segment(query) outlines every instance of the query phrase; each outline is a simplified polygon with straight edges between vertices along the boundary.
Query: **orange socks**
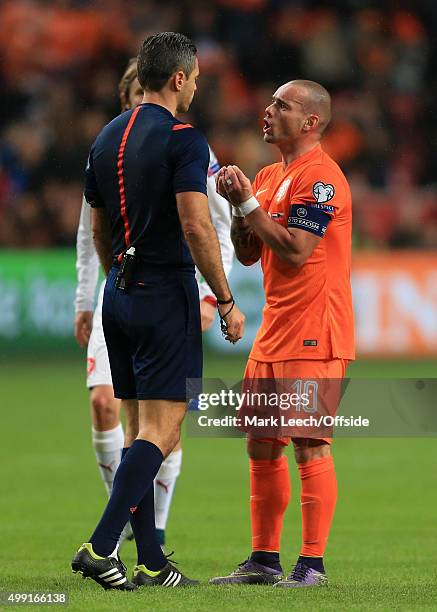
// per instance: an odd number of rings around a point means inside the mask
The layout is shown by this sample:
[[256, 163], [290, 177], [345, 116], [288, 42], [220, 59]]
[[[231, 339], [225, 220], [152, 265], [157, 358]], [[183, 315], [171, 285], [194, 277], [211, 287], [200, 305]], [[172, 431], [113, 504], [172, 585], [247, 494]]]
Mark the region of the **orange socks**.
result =
[[[284, 513], [290, 499], [290, 484], [287, 457], [283, 456], [274, 460], [250, 460], [250, 501], [252, 532], [252, 551], [280, 552], [280, 538]], [[302, 486], [301, 498], [303, 543], [300, 555], [310, 557], [323, 557], [337, 499], [337, 484], [333, 460], [330, 456], [312, 460], [298, 465]]]
[[301, 556], [318, 557], [323, 557], [330, 528], [334, 513], [337, 497], [337, 484], [333, 457], [329, 456], [312, 460], [298, 465], [302, 486], [301, 498], [303, 543], [301, 552]]
[[252, 533], [252, 551], [260, 551], [280, 552], [280, 538], [284, 513], [290, 499], [290, 483], [287, 457], [283, 456], [278, 459], [270, 460], [258, 460], [250, 459], [250, 502]]

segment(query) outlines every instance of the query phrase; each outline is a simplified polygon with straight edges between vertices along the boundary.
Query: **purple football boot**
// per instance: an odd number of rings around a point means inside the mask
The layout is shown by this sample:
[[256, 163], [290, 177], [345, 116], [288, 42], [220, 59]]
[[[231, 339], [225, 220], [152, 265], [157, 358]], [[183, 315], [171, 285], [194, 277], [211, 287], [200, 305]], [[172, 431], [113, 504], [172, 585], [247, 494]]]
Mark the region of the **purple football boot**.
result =
[[230, 575], [212, 578], [208, 583], [217, 585], [228, 584], [249, 584], [253, 585], [258, 584], [272, 584], [276, 583], [283, 578], [283, 573], [282, 568], [278, 570], [267, 566], [262, 565], [249, 559], [248, 559], [239, 565]]
[[319, 587], [328, 585], [328, 579], [326, 574], [309, 567], [302, 562], [298, 562], [294, 567], [291, 573], [285, 578], [274, 584], [274, 587], [283, 588], [308, 587]]

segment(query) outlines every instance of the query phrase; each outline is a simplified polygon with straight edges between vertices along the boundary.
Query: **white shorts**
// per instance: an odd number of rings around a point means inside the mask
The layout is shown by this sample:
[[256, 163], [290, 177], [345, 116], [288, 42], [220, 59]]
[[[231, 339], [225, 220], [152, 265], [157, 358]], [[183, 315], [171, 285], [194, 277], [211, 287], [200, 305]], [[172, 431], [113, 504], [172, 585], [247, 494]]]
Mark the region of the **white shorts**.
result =
[[109, 361], [102, 324], [102, 306], [105, 281], [103, 281], [100, 288], [97, 304], [93, 317], [93, 326], [88, 345], [87, 354], [87, 379], [86, 383], [88, 388], [92, 388], [99, 385], [107, 385], [112, 386], [112, 380]]

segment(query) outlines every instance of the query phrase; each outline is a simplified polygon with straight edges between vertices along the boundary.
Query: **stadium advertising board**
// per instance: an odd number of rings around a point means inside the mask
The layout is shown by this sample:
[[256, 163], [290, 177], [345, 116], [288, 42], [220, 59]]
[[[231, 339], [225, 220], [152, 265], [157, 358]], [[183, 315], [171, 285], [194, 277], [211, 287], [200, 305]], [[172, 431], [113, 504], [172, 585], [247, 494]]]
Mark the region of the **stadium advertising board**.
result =
[[355, 256], [353, 262], [353, 287], [356, 323], [357, 349], [360, 355], [401, 356], [431, 356], [437, 354], [437, 253], [402, 251], [394, 253], [361, 253]]
[[[431, 356], [437, 354], [437, 253], [403, 252], [356, 254], [353, 261], [353, 286], [356, 322], [357, 348], [358, 356]], [[24, 252], [4, 251], [0, 254], [0, 351], [4, 354], [19, 350], [74, 350], [73, 330], [75, 279], [75, 254], [69, 250]], [[207, 334], [206, 347], [219, 351], [248, 351], [260, 322], [262, 308], [264, 303], [262, 288], [261, 272], [258, 266], [247, 268], [235, 263], [231, 278], [231, 285], [240, 307], [247, 316], [247, 332], [242, 342], [235, 346], [222, 342], [218, 324]]]

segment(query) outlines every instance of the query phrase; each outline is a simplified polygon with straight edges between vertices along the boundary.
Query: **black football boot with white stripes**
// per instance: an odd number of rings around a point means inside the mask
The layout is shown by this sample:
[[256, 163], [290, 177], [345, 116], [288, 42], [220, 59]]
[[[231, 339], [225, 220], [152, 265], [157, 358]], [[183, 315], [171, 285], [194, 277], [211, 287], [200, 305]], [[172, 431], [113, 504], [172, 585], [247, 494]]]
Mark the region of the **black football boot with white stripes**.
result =
[[82, 574], [83, 578], [91, 578], [106, 590], [113, 589], [128, 591], [132, 591], [137, 589], [136, 585], [128, 581], [126, 577], [126, 568], [119, 558], [109, 557], [100, 557], [94, 552], [91, 543], [85, 543], [78, 550], [72, 561], [72, 572]]
[[138, 565], [134, 568], [132, 581], [137, 587], [150, 586], [159, 586], [172, 588], [179, 587], [193, 586], [199, 584], [199, 581], [190, 579], [185, 576], [169, 562], [164, 567], [164, 568], [158, 571], [153, 571], [149, 570], [143, 565]]

